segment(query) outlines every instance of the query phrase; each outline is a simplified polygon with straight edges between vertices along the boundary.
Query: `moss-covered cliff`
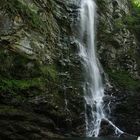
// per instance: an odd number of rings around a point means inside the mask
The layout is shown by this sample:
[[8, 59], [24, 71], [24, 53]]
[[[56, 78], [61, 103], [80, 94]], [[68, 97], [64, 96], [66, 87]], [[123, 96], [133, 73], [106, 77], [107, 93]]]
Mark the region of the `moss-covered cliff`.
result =
[[[78, 53], [78, 47], [75, 41], [78, 33], [78, 15], [79, 1], [69, 0], [67, 1], [61, 0], [0, 0], [0, 83], [0, 139], [45, 139], [49, 137], [59, 137], [71, 135], [84, 135], [84, 109], [82, 85], [82, 70]], [[135, 37], [133, 31], [129, 29], [127, 25], [122, 19], [131, 14], [129, 7], [130, 7], [130, 3], [126, 0], [97, 0], [98, 10], [98, 15], [97, 46], [99, 58], [106, 74], [110, 82], [111, 86], [106, 85], [106, 90], [107, 94], [112, 94], [117, 98], [111, 102], [116, 104], [115, 108], [112, 104], [113, 115], [118, 121], [119, 126], [125, 131], [135, 134], [139, 134], [140, 123], [138, 111], [139, 109], [138, 104], [140, 84], [139, 75], [140, 72], [138, 68], [139, 62], [139, 57], [137, 54], [138, 45]], [[133, 125], [133, 129], [129, 129], [130, 124]], [[132, 109], [135, 105], [136, 110]], [[124, 121], [128, 118], [129, 122]]]
[[140, 77], [139, 64], [140, 66], [139, 59], [140, 59], [139, 54], [139, 44], [137, 39], [135, 35], [135, 30], [129, 27], [129, 19], [132, 15], [133, 9], [130, 1], [126, 0], [118, 1], [120, 0], [107, 0], [102, 3], [98, 2], [99, 8], [98, 13], [99, 13], [98, 36], [98, 40], [97, 45], [98, 47], [99, 57], [105, 71], [106, 75], [105, 75], [108, 82], [106, 90], [107, 94], [109, 93], [110, 95], [116, 97], [112, 99], [110, 107], [112, 108], [112, 116], [114, 116], [114, 120], [119, 127], [126, 132], [138, 135], [140, 131], [139, 127], [140, 123], [139, 114], [139, 107], [140, 92], [139, 94], [140, 88]]
[[[82, 104], [78, 104], [82, 101], [82, 96], [80, 96], [78, 79], [79, 81], [79, 76], [75, 76], [81, 72], [79, 72], [78, 61], [76, 58], [75, 48], [73, 46], [73, 39], [70, 24], [71, 24], [75, 13], [71, 10], [78, 7], [71, 2], [45, 0], [2, 0], [0, 7], [0, 50], [0, 93], [0, 116], [1, 120], [0, 131], [0, 138], [5, 139], [28, 139], [44, 139], [50, 137], [59, 137], [57, 133], [66, 133], [71, 132], [78, 126], [80, 121], [78, 122], [81, 111]], [[77, 107], [80, 106], [80, 109]]]

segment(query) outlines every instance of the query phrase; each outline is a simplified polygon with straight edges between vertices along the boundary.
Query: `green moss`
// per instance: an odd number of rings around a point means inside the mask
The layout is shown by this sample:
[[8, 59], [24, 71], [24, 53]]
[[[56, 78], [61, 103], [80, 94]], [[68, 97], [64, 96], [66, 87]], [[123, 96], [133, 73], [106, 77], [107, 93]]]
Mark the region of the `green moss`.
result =
[[115, 83], [124, 88], [130, 90], [136, 90], [140, 88], [140, 80], [136, 80], [132, 78], [128, 72], [124, 71], [116, 71], [118, 70], [114, 71], [108, 70], [107, 72], [111, 78], [112, 78]]
[[116, 30], [120, 30], [124, 28], [124, 24], [122, 20], [123, 19], [116, 19], [114, 23], [115, 28]]
[[39, 78], [35, 78], [26, 80], [22, 80], [8, 79], [2, 79], [1, 77], [0, 84], [0, 91], [7, 92], [12, 92], [12, 93], [17, 91], [26, 90], [33, 87], [39, 88], [42, 87], [43, 83], [43, 81]]
[[139, 23], [140, 19], [140, 1], [138, 0], [129, 0], [130, 2], [131, 10], [131, 14], [126, 16], [123, 18], [123, 22], [125, 23], [127, 28], [134, 33], [135, 33], [136, 36], [139, 41], [140, 31], [140, 21]]
[[9, 95], [16, 98], [17, 99], [18, 98], [20, 100], [25, 97], [25, 98], [29, 96], [31, 97], [35, 96], [39, 94], [43, 94], [46, 89], [50, 94], [51, 92], [59, 88], [57, 87], [58, 83], [58, 72], [56, 67], [52, 64], [48, 65], [42, 64], [41, 65], [39, 61], [31, 60], [25, 56], [20, 55], [12, 52], [11, 51], [7, 51], [4, 49], [0, 49], [0, 63], [2, 64], [0, 67], [0, 91], [4, 96], [6, 95], [8, 96]]
[[58, 77], [58, 73], [54, 65], [46, 65], [48, 66], [44, 66], [40, 67], [40, 69], [43, 75], [50, 79], [54, 81], [57, 80]]
[[3, 9], [7, 11], [7, 14], [8, 12], [10, 16], [14, 18], [15, 15], [19, 14], [24, 20], [26, 22], [33, 28], [35, 29], [39, 29], [43, 32], [45, 31], [46, 27], [46, 25], [39, 16], [40, 15], [38, 15], [33, 11], [32, 10], [28, 5], [24, 5], [23, 3], [18, 0], [3, 0], [1, 6]]

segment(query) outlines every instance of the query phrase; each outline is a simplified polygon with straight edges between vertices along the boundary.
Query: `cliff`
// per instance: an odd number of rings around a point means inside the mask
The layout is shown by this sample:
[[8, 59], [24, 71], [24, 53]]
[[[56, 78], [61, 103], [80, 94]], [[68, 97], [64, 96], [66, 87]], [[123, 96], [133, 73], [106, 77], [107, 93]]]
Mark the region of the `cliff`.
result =
[[[83, 79], [82, 68], [78, 54], [78, 46], [75, 40], [78, 34], [78, 15], [79, 1], [69, 0], [68, 1], [62, 0], [2, 0], [0, 7], [0, 64], [0, 97], [0, 139], [44, 139], [50, 137], [60, 137], [72, 135], [72, 136], [83, 135], [85, 126], [84, 119], [84, 106], [82, 86]], [[140, 82], [139, 77], [140, 73], [139, 69], [139, 65], [138, 47], [136, 39], [133, 32], [129, 30], [123, 20], [125, 16], [131, 14], [130, 9], [130, 3], [126, 0], [97, 0], [98, 10], [98, 18], [97, 41], [98, 56], [104, 69], [104, 74], [106, 85], [106, 93], [115, 97], [111, 101], [111, 105], [113, 120], [121, 128], [125, 131], [136, 135], [140, 135], [139, 102], [139, 96]]]
[[107, 80], [106, 90], [107, 94], [109, 93], [112, 97], [110, 106], [112, 110], [112, 116], [114, 116], [114, 120], [119, 127], [125, 132], [131, 133], [139, 136], [140, 129], [139, 128], [140, 123], [139, 116], [139, 104], [140, 94], [139, 96], [140, 82], [139, 59], [139, 48], [138, 41], [135, 36], [134, 31], [129, 29], [126, 21], [128, 16], [131, 16], [132, 12], [131, 5], [130, 1], [126, 0], [118, 1], [120, 0], [108, 0], [101, 3], [97, 1], [99, 6], [99, 11], [98, 9], [99, 14], [98, 35], [98, 39], [97, 46], [99, 57], [103, 67], [106, 74], [105, 76]]

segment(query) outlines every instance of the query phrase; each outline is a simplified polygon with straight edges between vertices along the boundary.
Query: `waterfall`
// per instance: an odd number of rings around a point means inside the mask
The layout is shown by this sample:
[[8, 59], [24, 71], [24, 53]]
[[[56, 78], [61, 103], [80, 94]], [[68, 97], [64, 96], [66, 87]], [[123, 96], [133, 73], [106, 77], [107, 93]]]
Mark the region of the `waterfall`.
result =
[[79, 44], [80, 50], [79, 54], [83, 61], [82, 61], [84, 66], [85, 72], [85, 79], [84, 88], [85, 96], [84, 96], [86, 104], [85, 103], [85, 108], [86, 128], [86, 136], [89, 137], [93, 137], [91, 136], [97, 137], [99, 136], [101, 124], [102, 120], [106, 120], [109, 124], [115, 128], [116, 135], [118, 133], [123, 133], [122, 131], [115, 126], [112, 122], [108, 120], [104, 107], [104, 103], [103, 99], [105, 95], [104, 94], [104, 87], [102, 81], [101, 73], [101, 69], [97, 58], [95, 41], [96, 27], [95, 29], [96, 19], [96, 5], [94, 1], [92, 0], [81, 0], [80, 16], [81, 16], [80, 21], [81, 23], [80, 42]]

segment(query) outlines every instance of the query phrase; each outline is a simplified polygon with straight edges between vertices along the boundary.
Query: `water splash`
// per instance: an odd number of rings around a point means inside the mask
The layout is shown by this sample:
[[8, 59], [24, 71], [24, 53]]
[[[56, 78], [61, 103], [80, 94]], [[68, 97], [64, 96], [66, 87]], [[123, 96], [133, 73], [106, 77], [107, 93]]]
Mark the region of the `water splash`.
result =
[[101, 70], [98, 59], [96, 53], [95, 37], [96, 31], [95, 24], [96, 26], [96, 5], [94, 1], [92, 0], [81, 0], [81, 7], [80, 12], [81, 20], [81, 26], [80, 41], [79, 46], [80, 50], [79, 54], [83, 61], [82, 60], [85, 70], [85, 80], [84, 89], [85, 95], [84, 97], [86, 102], [85, 106], [86, 130], [86, 136], [89, 137], [93, 137], [91, 136], [97, 137], [99, 136], [101, 124], [102, 120], [106, 120], [115, 130], [116, 135], [124, 133], [118, 128], [110, 121], [108, 120], [104, 107], [104, 103], [103, 99], [105, 95], [104, 94], [104, 87], [102, 83]]

